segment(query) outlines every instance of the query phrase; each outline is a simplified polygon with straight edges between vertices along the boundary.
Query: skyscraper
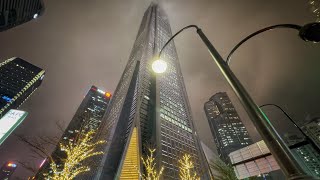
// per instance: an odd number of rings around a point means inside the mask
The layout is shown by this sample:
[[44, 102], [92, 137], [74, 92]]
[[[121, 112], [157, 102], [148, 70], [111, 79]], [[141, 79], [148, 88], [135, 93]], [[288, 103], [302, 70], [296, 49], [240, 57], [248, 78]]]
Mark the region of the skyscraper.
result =
[[0, 64], [0, 118], [7, 112], [11, 109], [16, 109], [36, 90], [40, 85], [44, 77], [45, 71], [42, 69], [23, 60], [23, 59], [14, 57], [5, 61]]
[[[306, 144], [308, 145], [303, 145], [299, 147], [291, 149], [291, 150], [301, 167], [309, 174], [316, 177], [320, 177], [320, 154], [313, 148], [311, 144]], [[297, 134], [291, 134], [287, 133], [286, 135], [285, 133], [284, 139], [288, 146], [290, 146], [298, 143], [304, 141], [304, 137], [296, 135]]]
[[0, 32], [14, 27], [29, 21], [36, 18], [42, 14], [44, 10], [44, 6], [42, 0], [0, 0]]
[[208, 120], [212, 134], [214, 138], [214, 141], [217, 147], [218, 153], [221, 159], [226, 163], [230, 163], [229, 156], [228, 158], [229, 153], [242, 148], [246, 146], [253, 143], [248, 133], [237, 112], [228, 96], [226, 92], [219, 92], [212, 96], [209, 101], [204, 104], [204, 108], [206, 116]]
[[17, 167], [18, 166], [14, 163], [10, 162], [7, 162], [1, 167], [0, 172], [0, 179], [3, 180], [9, 180], [9, 179], [12, 175], [16, 169]]
[[[93, 130], [97, 130], [101, 123], [103, 117], [107, 109], [111, 96], [111, 94], [103, 91], [94, 86], [92, 86], [82, 101], [75, 114], [70, 122], [68, 126], [65, 130], [59, 142], [66, 144], [70, 141], [72, 142], [76, 137], [79, 131], [85, 129], [86, 131]], [[59, 144], [52, 154], [52, 157], [57, 165], [61, 168], [63, 168], [63, 163], [61, 162], [65, 156], [64, 152], [60, 151]], [[35, 178], [43, 179], [43, 173], [51, 173], [50, 164], [46, 161], [42, 166], [42, 167], [37, 174]]]
[[179, 63], [175, 47], [172, 42], [164, 51], [163, 56], [168, 62], [168, 71], [160, 75], [156, 75], [152, 72], [151, 65], [153, 58], [164, 44], [172, 35], [168, 18], [163, 10], [157, 4], [152, 3], [144, 14], [129, 60], [115, 92], [107, 114], [107, 120], [102, 131], [108, 131], [107, 144], [104, 155], [101, 161], [101, 168], [99, 168], [95, 179], [129, 179], [131, 180], [139, 178], [139, 172], [143, 172], [142, 164], [140, 158], [146, 156], [148, 152], [147, 148], [156, 148], [155, 156], [158, 170], [161, 166], [165, 167], [162, 178], [166, 180], [179, 179], [178, 161], [185, 153], [190, 154], [195, 164], [195, 170], [205, 178], [207, 170], [203, 162], [205, 160], [201, 152], [197, 135], [194, 127], [189, 104]]
[[320, 150], [320, 118], [315, 118], [309, 122], [302, 127], [302, 129], [314, 142], [318, 147]]

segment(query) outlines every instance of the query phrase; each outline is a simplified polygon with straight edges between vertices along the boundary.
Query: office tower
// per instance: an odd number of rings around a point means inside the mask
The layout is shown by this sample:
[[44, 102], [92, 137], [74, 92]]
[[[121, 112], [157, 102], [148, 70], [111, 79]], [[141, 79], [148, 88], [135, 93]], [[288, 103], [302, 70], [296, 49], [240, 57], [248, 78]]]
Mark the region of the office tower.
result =
[[1, 167], [0, 172], [0, 179], [3, 180], [9, 180], [9, 179], [12, 175], [16, 169], [17, 167], [17, 165], [15, 163], [11, 162], [7, 162]]
[[310, 121], [302, 127], [302, 129], [306, 134], [307, 135], [311, 138], [318, 147], [320, 150], [320, 118], [314, 118], [314, 119]]
[[204, 104], [204, 108], [206, 116], [208, 120], [212, 134], [214, 138], [214, 141], [217, 147], [218, 153], [221, 159], [226, 163], [230, 163], [228, 156], [230, 152], [237, 150], [250, 144], [252, 144], [252, 141], [246, 129], [234, 107], [226, 92], [219, 92], [212, 96], [209, 101]]
[[[291, 150], [301, 167], [309, 174], [316, 177], [320, 177], [320, 154], [313, 148], [311, 144], [307, 144], [295, 148], [291, 148]], [[304, 141], [304, 137], [296, 135], [297, 134], [287, 134], [289, 133], [285, 134], [284, 139], [288, 146], [291, 146], [301, 142]]]
[[[97, 130], [101, 123], [103, 117], [107, 109], [111, 96], [111, 94], [103, 91], [94, 86], [92, 86], [82, 101], [75, 114], [67, 127], [64, 132], [59, 142], [64, 144], [68, 144], [69, 142], [73, 142], [80, 131], [83, 130], [87, 131], [92, 130]], [[57, 165], [62, 169], [63, 167], [63, 157], [65, 157], [65, 153], [60, 150], [59, 143], [56, 149], [52, 152], [52, 157]], [[52, 173], [49, 162], [47, 161], [42, 164], [42, 168], [38, 172], [36, 176], [37, 179], [43, 179], [43, 173]]]
[[220, 160], [220, 159], [217, 154], [204, 143], [201, 140], [200, 142], [201, 146], [203, 150], [204, 154], [206, 158], [212, 173], [213, 177], [221, 177], [220, 171], [219, 173], [216, 169], [214, 169], [212, 165], [216, 162]]
[[253, 179], [259, 179], [263, 180], [268, 179], [286, 179], [281, 171], [279, 166], [274, 158], [271, 154], [264, 141], [260, 141], [258, 142], [234, 151], [229, 154], [230, 161], [233, 167], [235, 172], [238, 179], [246, 179], [252, 177], [256, 177]]
[[5, 61], [0, 63], [0, 119], [4, 115], [11, 109], [16, 109], [36, 90], [40, 85], [44, 77], [45, 71], [42, 69], [23, 60], [23, 59], [14, 57]]
[[44, 6], [42, 0], [0, 0], [0, 32], [14, 27], [29, 21], [33, 19], [35, 19], [42, 14], [44, 10]]
[[143, 172], [141, 157], [145, 157], [148, 153], [148, 148], [155, 148], [156, 152], [157, 170], [163, 165], [164, 169], [162, 178], [166, 180], [179, 179], [178, 160], [186, 153], [191, 155], [195, 165], [195, 170], [204, 177], [208, 176], [206, 166], [202, 164], [204, 161], [191, 116], [190, 108], [178, 59], [174, 43], [169, 44], [163, 52], [162, 57], [168, 61], [168, 71], [158, 76], [152, 72], [151, 66], [154, 56], [158, 54], [159, 50], [172, 35], [168, 18], [163, 10], [157, 4], [152, 3], [144, 14], [130, 57], [113, 97], [108, 113], [105, 127], [102, 131], [108, 131], [107, 144], [103, 158], [102, 156], [101, 166], [98, 170], [95, 179], [138, 179], [139, 172]]

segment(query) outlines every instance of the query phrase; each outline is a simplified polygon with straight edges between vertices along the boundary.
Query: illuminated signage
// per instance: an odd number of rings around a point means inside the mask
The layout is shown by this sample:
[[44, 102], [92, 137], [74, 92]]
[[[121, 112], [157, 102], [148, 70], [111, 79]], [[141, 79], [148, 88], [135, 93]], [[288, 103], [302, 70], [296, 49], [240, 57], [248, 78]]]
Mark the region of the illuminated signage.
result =
[[7, 166], [9, 167], [13, 167], [13, 168], [17, 167], [17, 165], [13, 163], [8, 163]]
[[0, 120], [0, 146], [8, 136], [13, 132], [15, 128], [17, 128], [20, 123], [25, 119], [28, 113], [24, 111], [11, 109], [11, 110], [4, 115]]
[[2, 100], [3, 99], [7, 102], [11, 102], [12, 98], [11, 98], [7, 96], [2, 96]]
[[102, 94], [105, 94], [105, 92], [99, 89], [97, 91]]

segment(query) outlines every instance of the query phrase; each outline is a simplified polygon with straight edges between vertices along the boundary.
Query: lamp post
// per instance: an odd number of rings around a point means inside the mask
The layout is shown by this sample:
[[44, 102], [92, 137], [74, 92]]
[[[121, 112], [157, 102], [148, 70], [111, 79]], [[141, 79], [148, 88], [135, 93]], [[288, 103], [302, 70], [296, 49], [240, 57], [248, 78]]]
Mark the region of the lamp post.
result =
[[284, 110], [278, 105], [274, 104], [264, 104], [260, 106], [260, 108], [268, 106], [273, 106], [281, 110], [283, 113], [292, 123], [299, 131], [305, 138], [306, 142], [308, 142], [320, 155], [320, 150], [319, 148], [309, 136], [298, 126], [288, 113]]
[[[186, 29], [191, 28], [195, 28], [198, 34], [207, 47], [212, 57], [215, 62], [244, 107], [261, 136], [265, 141], [268, 147], [280, 166], [287, 178], [292, 180], [303, 179], [315, 179], [306, 174], [298, 164], [288, 148], [279, 135], [273, 127], [265, 115], [255, 103], [238, 79], [234, 74], [228, 65], [221, 56], [208, 39], [199, 27], [195, 25], [190, 25], [183, 28], [171, 37], [165, 44], [159, 53], [159, 59], [164, 48], [179, 34]], [[316, 23], [312, 23], [300, 28], [300, 36], [307, 41], [311, 41], [320, 42], [320, 24]]]

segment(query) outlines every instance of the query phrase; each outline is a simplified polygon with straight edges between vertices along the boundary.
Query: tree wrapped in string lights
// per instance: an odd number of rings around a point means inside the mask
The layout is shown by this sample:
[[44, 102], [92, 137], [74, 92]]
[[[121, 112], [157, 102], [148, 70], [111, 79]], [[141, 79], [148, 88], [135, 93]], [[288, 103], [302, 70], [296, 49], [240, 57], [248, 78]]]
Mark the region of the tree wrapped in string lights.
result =
[[151, 149], [149, 148], [150, 155], [147, 155], [146, 159], [142, 157], [141, 160], [142, 158], [143, 165], [145, 170], [143, 174], [142, 175], [142, 179], [145, 180], [159, 180], [163, 172], [164, 168], [162, 167], [161, 166], [159, 173], [156, 169], [156, 166], [155, 159], [153, 155], [156, 149]]
[[51, 158], [50, 161], [50, 168], [53, 172], [49, 174], [44, 174], [44, 176], [51, 180], [71, 180], [81, 173], [85, 172], [90, 171], [90, 167], [83, 164], [84, 161], [91, 157], [103, 154], [103, 151], [95, 151], [97, 146], [98, 146], [106, 142], [104, 141], [94, 141], [95, 130], [91, 130], [87, 131], [83, 130], [79, 132], [79, 133], [75, 141], [69, 141], [64, 143], [60, 142], [59, 146], [61, 151], [65, 153], [65, 158], [63, 159], [62, 168]]
[[186, 155], [183, 155], [182, 159], [179, 160], [179, 173], [180, 179], [185, 180], [200, 180], [200, 177], [197, 176], [196, 172], [193, 172], [194, 167], [194, 163], [191, 160], [191, 156], [188, 154], [184, 154]]

